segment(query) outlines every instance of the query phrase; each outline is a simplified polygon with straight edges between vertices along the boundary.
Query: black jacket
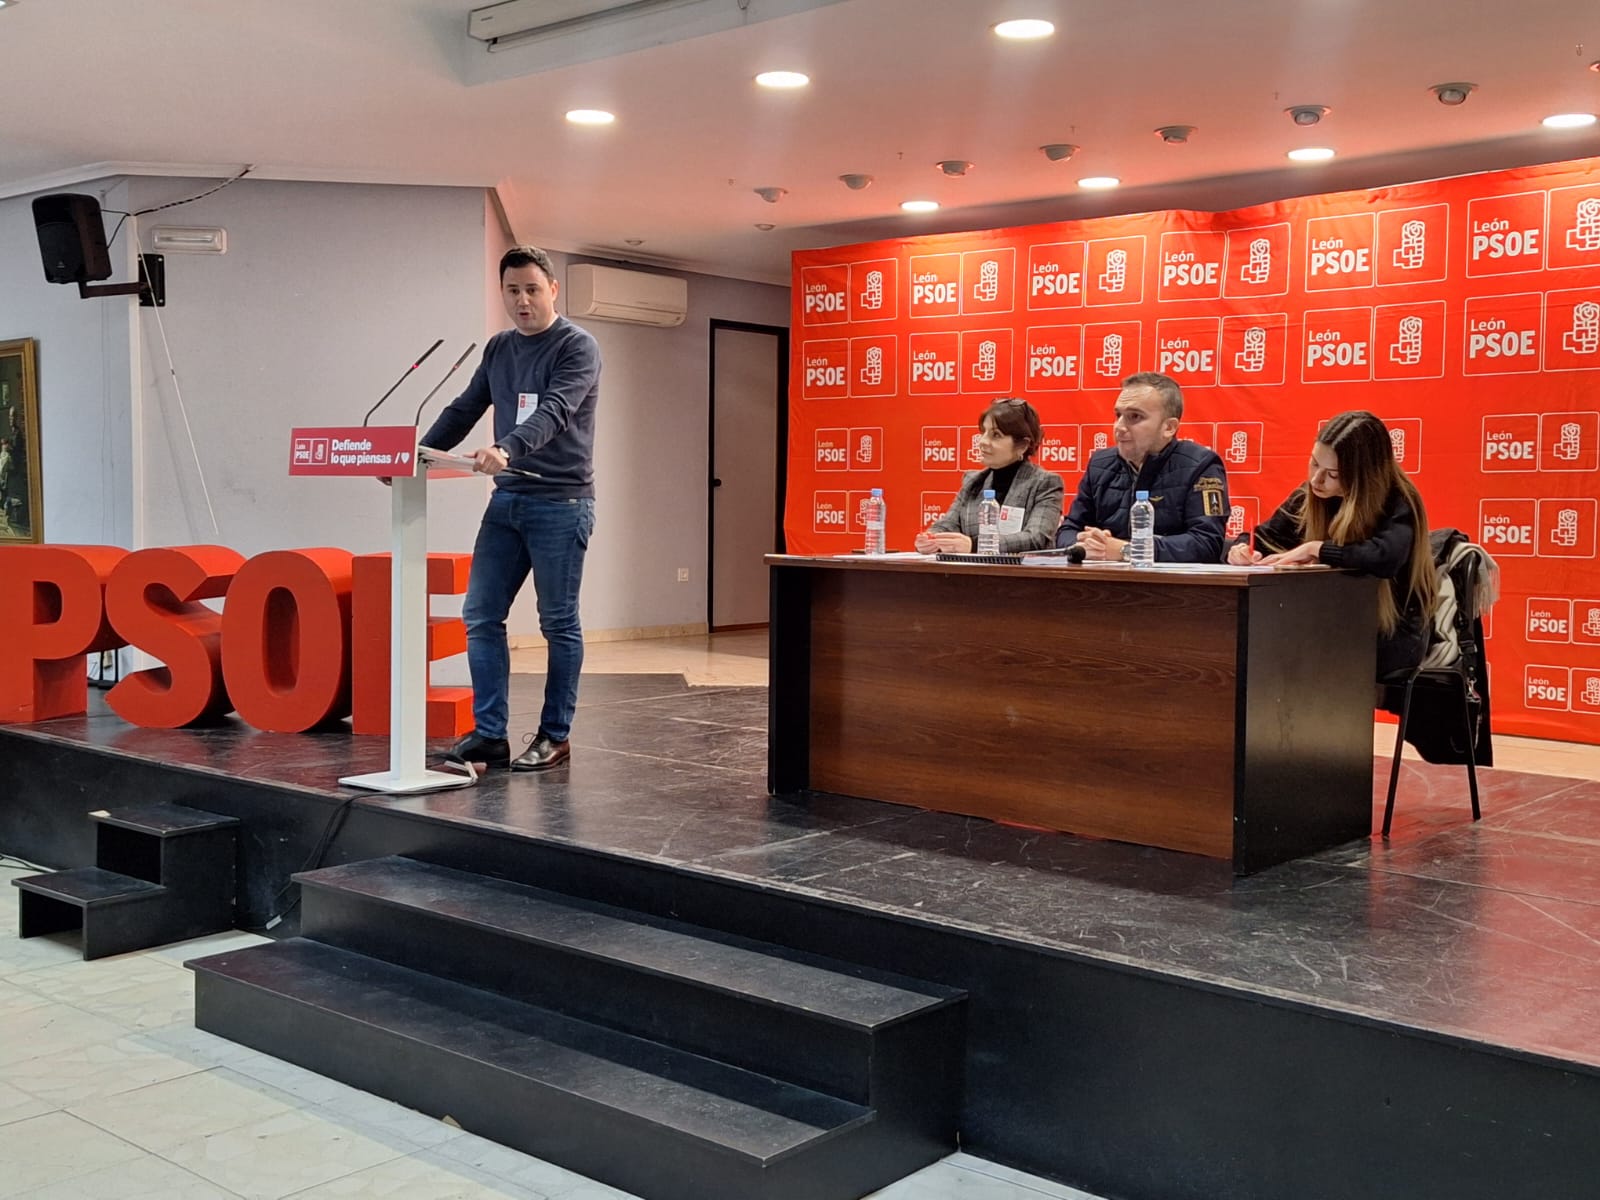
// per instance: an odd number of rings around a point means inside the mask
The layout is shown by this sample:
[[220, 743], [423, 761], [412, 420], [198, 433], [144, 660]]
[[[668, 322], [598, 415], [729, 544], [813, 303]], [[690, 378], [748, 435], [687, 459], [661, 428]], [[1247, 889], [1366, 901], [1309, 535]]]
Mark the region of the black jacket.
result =
[[[1385, 579], [1390, 586], [1398, 616], [1394, 632], [1378, 639], [1378, 672], [1380, 676], [1415, 665], [1427, 651], [1429, 635], [1422, 603], [1409, 592], [1408, 570], [1416, 532], [1415, 516], [1404, 494], [1397, 489], [1389, 497], [1380, 522], [1369, 539], [1341, 545], [1325, 540], [1318, 555], [1320, 563]], [[1289, 496], [1272, 516], [1253, 531], [1255, 549], [1264, 555], [1288, 551], [1306, 540], [1298, 527], [1298, 517], [1307, 493], [1304, 485]], [[1331, 507], [1336, 514], [1341, 501], [1335, 500]]]
[[1098, 527], [1125, 541], [1130, 536], [1129, 515], [1136, 491], [1148, 491], [1155, 511], [1156, 560], [1170, 562], [1216, 562], [1222, 554], [1229, 505], [1225, 467], [1216, 453], [1191, 441], [1176, 438], [1161, 453], [1148, 457], [1137, 474], [1113, 447], [1092, 454], [1076, 495], [1057, 533], [1056, 546], [1070, 546], [1084, 528]]

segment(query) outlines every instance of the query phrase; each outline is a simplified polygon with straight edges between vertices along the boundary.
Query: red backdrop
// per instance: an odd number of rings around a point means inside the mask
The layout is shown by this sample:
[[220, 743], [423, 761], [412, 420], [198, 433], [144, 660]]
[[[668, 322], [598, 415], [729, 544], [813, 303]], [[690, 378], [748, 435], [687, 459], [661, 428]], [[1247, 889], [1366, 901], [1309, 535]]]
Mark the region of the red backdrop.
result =
[[793, 553], [842, 553], [861, 545], [860, 503], [874, 485], [886, 490], [889, 548], [909, 549], [916, 531], [947, 509], [964, 471], [972, 468], [976, 416], [994, 396], [1024, 395], [1041, 411], [1045, 436], [1037, 461], [1065, 476], [1069, 501], [1089, 452], [1105, 443], [1120, 378], [1139, 370], [1162, 370], [1183, 384], [1186, 408], [1181, 434], [1214, 447], [1228, 465], [1233, 528], [1256, 524], [1301, 481], [1319, 422], [1344, 409], [1369, 408], [1390, 424], [1396, 454], [1422, 491], [1433, 526], [1458, 526], [1487, 547], [1503, 567], [1503, 598], [1487, 619], [1496, 723], [1503, 732], [1600, 743], [1600, 571], [1596, 571], [1600, 422], [1600, 159], [1303, 199], [1218, 214], [1177, 211], [871, 243], [794, 254], [787, 539]]

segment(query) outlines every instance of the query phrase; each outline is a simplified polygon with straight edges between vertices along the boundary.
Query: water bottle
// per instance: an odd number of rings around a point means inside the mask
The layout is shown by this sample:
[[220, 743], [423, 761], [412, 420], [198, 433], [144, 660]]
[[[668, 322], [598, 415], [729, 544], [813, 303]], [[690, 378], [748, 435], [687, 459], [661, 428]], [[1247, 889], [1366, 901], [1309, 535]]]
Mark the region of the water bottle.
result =
[[883, 555], [886, 551], [885, 531], [886, 527], [886, 505], [882, 488], [872, 488], [864, 508], [865, 537], [864, 550], [868, 555]]
[[985, 489], [982, 494], [978, 515], [978, 530], [976, 542], [976, 552], [981, 555], [995, 555], [999, 553], [999, 536], [1000, 508], [993, 489]]
[[1154, 566], [1155, 558], [1154, 529], [1154, 510], [1147, 491], [1138, 491], [1130, 513], [1130, 538], [1128, 554], [1129, 562], [1136, 567]]

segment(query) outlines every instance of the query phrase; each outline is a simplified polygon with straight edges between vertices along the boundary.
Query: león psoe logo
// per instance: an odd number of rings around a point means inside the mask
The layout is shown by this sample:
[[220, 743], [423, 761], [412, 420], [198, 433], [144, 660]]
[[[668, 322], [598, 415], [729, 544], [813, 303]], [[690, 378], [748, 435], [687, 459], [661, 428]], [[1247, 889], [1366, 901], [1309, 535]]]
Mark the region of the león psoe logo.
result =
[[1230, 538], [1239, 536], [1244, 530], [1245, 520], [1245, 508], [1241, 505], [1230, 505], [1229, 515], [1225, 529], [1225, 535]]
[[1406, 451], [1406, 433], [1405, 429], [1397, 427], [1389, 430], [1392, 454], [1396, 463], [1404, 463]]
[[1567, 231], [1566, 244], [1569, 249], [1588, 252], [1600, 249], [1600, 198], [1588, 197], [1578, 203], [1576, 210], [1574, 227]]
[[1096, 373], [1105, 376], [1118, 376], [1122, 375], [1123, 351], [1123, 335], [1112, 333], [1104, 338], [1101, 355], [1096, 361]]
[[1426, 253], [1426, 223], [1419, 219], [1411, 219], [1404, 222], [1401, 228], [1400, 243], [1393, 255], [1393, 266], [1405, 269], [1415, 269], [1423, 265]]
[[977, 301], [988, 303], [996, 300], [999, 293], [1000, 264], [997, 260], [989, 259], [981, 263], [978, 280], [974, 287], [974, 297]]
[[1247, 430], [1237, 430], [1231, 434], [1229, 442], [1223, 456], [1226, 461], [1237, 464], [1243, 464], [1247, 459], [1249, 454], [1248, 435]]
[[1389, 357], [1392, 363], [1404, 365], [1415, 365], [1421, 360], [1423, 349], [1423, 319], [1416, 315], [1408, 315], [1400, 320], [1398, 330], [1398, 340], [1389, 349]]
[[1591, 354], [1600, 349], [1600, 304], [1593, 301], [1582, 301], [1573, 309], [1572, 328], [1563, 335], [1563, 347], [1568, 353]]
[[1561, 423], [1558, 439], [1552, 450], [1553, 456], [1559, 460], [1571, 462], [1580, 459], [1582, 448], [1580, 423], [1575, 421]]
[[1589, 606], [1587, 610], [1582, 629], [1586, 636], [1600, 638], [1600, 606]]
[[977, 359], [973, 366], [973, 377], [981, 381], [991, 382], [995, 379], [997, 368], [997, 343], [991, 339], [984, 339], [979, 343]]
[[1262, 327], [1250, 327], [1245, 331], [1242, 350], [1235, 356], [1236, 369], [1246, 372], [1259, 372], [1264, 369], [1266, 361], [1266, 330]]
[[1586, 678], [1583, 691], [1579, 699], [1581, 703], [1591, 707], [1600, 706], [1600, 676], [1591, 675]]
[[860, 381], [865, 385], [876, 386], [881, 384], [883, 373], [883, 350], [881, 346], [869, 346], [865, 354], [865, 361], [860, 373]]
[[1551, 531], [1551, 538], [1554, 545], [1570, 548], [1578, 546], [1579, 515], [1576, 509], [1564, 508], [1557, 511], [1555, 528]]
[[884, 289], [884, 273], [880, 270], [875, 269], [867, 272], [865, 280], [865, 290], [860, 294], [859, 301], [860, 307], [867, 310], [878, 310], [882, 308]]
[[1099, 288], [1107, 293], [1124, 291], [1127, 280], [1127, 266], [1128, 254], [1125, 249], [1118, 248], [1110, 251], [1107, 256], [1105, 270], [1099, 278]]
[[874, 438], [869, 434], [862, 434], [859, 439], [856, 452], [857, 461], [861, 463], [871, 463], [873, 456]]
[[1270, 277], [1272, 265], [1271, 245], [1270, 238], [1259, 237], [1251, 240], [1248, 260], [1241, 268], [1240, 277], [1242, 282], [1255, 285], [1265, 284]]

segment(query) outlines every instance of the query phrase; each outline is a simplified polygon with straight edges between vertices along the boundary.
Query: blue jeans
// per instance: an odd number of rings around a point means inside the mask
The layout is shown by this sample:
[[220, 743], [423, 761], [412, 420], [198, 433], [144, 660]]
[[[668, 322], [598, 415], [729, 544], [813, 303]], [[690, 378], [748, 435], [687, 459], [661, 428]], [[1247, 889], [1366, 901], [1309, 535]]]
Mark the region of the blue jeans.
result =
[[552, 499], [496, 488], [483, 516], [474, 550], [468, 590], [462, 613], [467, 630], [467, 656], [473, 686], [476, 733], [485, 738], [507, 737], [510, 657], [504, 620], [531, 569], [535, 587], [540, 630], [548, 645], [547, 677], [539, 731], [558, 742], [567, 740], [575, 710], [584, 653], [578, 603], [585, 554], [594, 523], [594, 499]]

